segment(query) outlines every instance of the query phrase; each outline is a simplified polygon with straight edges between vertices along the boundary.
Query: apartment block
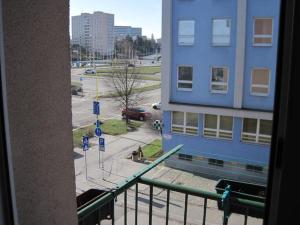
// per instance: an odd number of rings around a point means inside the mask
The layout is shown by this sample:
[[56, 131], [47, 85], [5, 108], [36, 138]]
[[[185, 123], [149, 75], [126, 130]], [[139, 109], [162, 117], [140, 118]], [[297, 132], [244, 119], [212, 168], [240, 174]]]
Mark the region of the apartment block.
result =
[[162, 72], [163, 145], [164, 151], [168, 151], [178, 144], [184, 144], [183, 151], [175, 158], [170, 159], [167, 164], [172, 167], [220, 178], [237, 179], [243, 181], [265, 183], [267, 179], [271, 138], [276, 67], [280, 0], [229, 0], [225, 1], [213, 0], [165, 0], [163, 4], [162, 55], [163, 59]]

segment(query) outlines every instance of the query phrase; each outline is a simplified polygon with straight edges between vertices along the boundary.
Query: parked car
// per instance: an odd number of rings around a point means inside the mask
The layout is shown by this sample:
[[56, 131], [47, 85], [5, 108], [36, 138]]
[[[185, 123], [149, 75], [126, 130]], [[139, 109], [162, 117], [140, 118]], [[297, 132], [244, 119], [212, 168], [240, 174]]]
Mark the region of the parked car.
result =
[[150, 114], [152, 113], [146, 112], [146, 110], [142, 108], [128, 108], [128, 110], [124, 109], [122, 111], [122, 118], [125, 119], [126, 119], [126, 115], [127, 115], [129, 119], [136, 119], [142, 121], [149, 119], [152, 115]]
[[152, 106], [152, 108], [156, 110], [160, 110], [161, 108], [161, 102], [156, 102], [158, 103], [153, 103]]
[[85, 74], [96, 74], [96, 71], [93, 69], [87, 69], [86, 71], [85, 69]]
[[127, 67], [135, 67], [135, 65], [131, 63], [127, 65], [129, 66]]

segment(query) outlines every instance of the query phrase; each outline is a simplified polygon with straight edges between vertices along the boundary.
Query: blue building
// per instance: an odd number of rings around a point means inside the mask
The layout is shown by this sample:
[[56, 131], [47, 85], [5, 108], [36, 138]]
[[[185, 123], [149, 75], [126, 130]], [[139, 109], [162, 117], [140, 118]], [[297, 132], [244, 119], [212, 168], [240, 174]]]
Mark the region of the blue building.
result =
[[275, 83], [280, 0], [163, 0], [162, 56], [162, 94], [163, 126], [163, 148], [165, 152], [180, 144], [184, 144], [184, 150], [175, 158], [171, 159], [166, 163], [170, 166], [211, 176], [263, 183], [267, 181], [267, 176], [272, 126], [274, 94]]

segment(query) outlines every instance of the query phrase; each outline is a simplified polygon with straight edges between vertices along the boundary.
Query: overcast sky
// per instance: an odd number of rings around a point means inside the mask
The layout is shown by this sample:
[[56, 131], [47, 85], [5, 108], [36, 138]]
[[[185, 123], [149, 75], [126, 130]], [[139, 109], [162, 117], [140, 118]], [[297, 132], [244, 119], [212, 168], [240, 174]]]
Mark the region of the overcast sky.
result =
[[[70, 16], [78, 15], [84, 12], [91, 13], [95, 11], [100, 11], [108, 13], [111, 13], [115, 15], [115, 25], [127, 26], [142, 27], [143, 36], [144, 35], [151, 37], [152, 32], [156, 39], [161, 37], [161, 8], [162, 0], [70, 0]], [[71, 25], [70, 27], [70, 33], [71, 31]], [[71, 18], [70, 21], [71, 24]]]

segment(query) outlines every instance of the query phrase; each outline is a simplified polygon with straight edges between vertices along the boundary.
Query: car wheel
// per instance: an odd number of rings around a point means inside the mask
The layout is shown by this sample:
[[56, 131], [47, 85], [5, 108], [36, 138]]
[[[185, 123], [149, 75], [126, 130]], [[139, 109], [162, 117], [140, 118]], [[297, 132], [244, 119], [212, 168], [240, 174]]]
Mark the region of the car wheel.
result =
[[144, 117], [142, 116], [140, 116], [139, 119], [140, 121], [144, 121]]
[[155, 109], [156, 111], [157, 107], [156, 105], [152, 107], [154, 108], [152, 109]]

